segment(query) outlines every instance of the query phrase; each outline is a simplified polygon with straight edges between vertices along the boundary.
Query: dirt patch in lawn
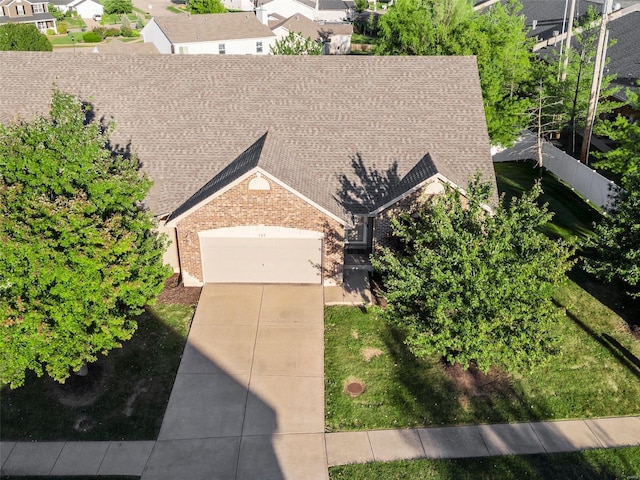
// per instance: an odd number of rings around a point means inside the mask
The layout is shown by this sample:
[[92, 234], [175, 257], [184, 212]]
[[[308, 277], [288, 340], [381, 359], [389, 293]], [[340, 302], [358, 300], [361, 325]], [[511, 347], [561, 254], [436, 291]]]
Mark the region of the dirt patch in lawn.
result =
[[165, 282], [165, 287], [157, 299], [157, 304], [170, 304], [193, 305], [197, 304], [201, 293], [202, 287], [185, 287], [180, 281], [179, 274], [175, 274]]
[[381, 349], [369, 347], [362, 349], [361, 354], [366, 362], [370, 362], [372, 359], [377, 357], [383, 354], [384, 353]]
[[504, 371], [493, 367], [486, 374], [473, 365], [466, 370], [459, 364], [452, 365], [448, 364], [444, 364], [444, 369], [450, 379], [458, 388], [463, 396], [468, 399], [475, 398], [489, 398], [495, 396], [510, 396], [516, 394], [507, 375]]

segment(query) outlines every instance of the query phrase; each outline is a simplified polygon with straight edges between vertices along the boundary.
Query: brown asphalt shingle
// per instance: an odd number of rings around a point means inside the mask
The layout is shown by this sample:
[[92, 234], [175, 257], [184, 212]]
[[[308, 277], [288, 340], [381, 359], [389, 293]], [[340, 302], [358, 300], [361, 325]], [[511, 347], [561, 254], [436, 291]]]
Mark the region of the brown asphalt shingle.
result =
[[253, 12], [241, 12], [237, 13], [215, 14], [158, 16], [153, 19], [172, 44], [254, 38], [262, 38], [275, 36], [268, 26], [262, 24]]
[[169, 214], [268, 131], [261, 166], [319, 204], [342, 217], [340, 176], [355, 177], [352, 161], [359, 156], [368, 168], [384, 175], [396, 165], [400, 179], [428, 154], [439, 172], [462, 187], [477, 171], [496, 186], [476, 64], [474, 57], [245, 56], [176, 55], [172, 56], [64, 55], [30, 52], [0, 52], [0, 84], [8, 88], [0, 88], [0, 123], [47, 113], [54, 85], [92, 104], [97, 118], [114, 119], [117, 127], [111, 136], [112, 144], [131, 145], [154, 184], [146, 203], [158, 215]]

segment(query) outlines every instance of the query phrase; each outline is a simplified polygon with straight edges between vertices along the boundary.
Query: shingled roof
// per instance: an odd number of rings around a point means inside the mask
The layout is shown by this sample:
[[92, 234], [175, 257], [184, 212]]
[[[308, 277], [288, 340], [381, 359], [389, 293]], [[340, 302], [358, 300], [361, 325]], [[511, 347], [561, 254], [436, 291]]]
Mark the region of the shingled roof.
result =
[[235, 13], [190, 15], [192, 14], [153, 17], [153, 20], [172, 43], [185, 43], [253, 38], [274, 37], [274, 35], [268, 27], [260, 22], [253, 12], [237, 12]]
[[[247, 155], [241, 170], [257, 164], [284, 183], [340, 218], [346, 219], [342, 178], [360, 182], [353, 161], [357, 156], [371, 172], [386, 173], [393, 170], [400, 180], [413, 170], [406, 182], [414, 184], [416, 172], [439, 173], [462, 187], [478, 171], [488, 181], [495, 182], [476, 63], [474, 57], [226, 56], [172, 56], [58, 55], [35, 52], [0, 52], [0, 84], [18, 86], [28, 95], [15, 95], [15, 89], [0, 89], [0, 123], [47, 113], [54, 86], [91, 104], [96, 118], [113, 119], [117, 127], [111, 135], [113, 145], [131, 146], [154, 185], [145, 203], [159, 216], [173, 213], [266, 134], [263, 144]], [[207, 192], [220, 188], [210, 184]]]

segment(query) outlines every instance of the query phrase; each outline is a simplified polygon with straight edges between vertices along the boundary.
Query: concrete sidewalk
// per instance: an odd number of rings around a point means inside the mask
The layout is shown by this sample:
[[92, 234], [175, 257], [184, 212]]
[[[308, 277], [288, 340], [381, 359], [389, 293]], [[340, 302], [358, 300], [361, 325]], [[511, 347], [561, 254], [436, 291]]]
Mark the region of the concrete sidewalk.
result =
[[[1, 474], [15, 476], [132, 475], [147, 480], [178, 479], [283, 479], [328, 480], [328, 466], [400, 459], [477, 457], [499, 455], [561, 452], [640, 445], [640, 417], [411, 429], [324, 433], [324, 347], [323, 294], [321, 286], [233, 285], [207, 285], [202, 293], [157, 441], [35, 442], [0, 442]], [[361, 304], [369, 286], [354, 276], [354, 283], [342, 291], [324, 292], [325, 297], [337, 302]]]
[[572, 452], [591, 449], [624, 447], [640, 445], [640, 417], [616, 417], [599, 419], [483, 425], [395, 430], [340, 432], [325, 434], [328, 466], [373, 462], [427, 458], [461, 458], [542, 453]]
[[[272, 460], [269, 452], [274, 451], [285, 470], [277, 470], [270, 478], [301, 478], [294, 469], [308, 469], [310, 460], [326, 479], [327, 467], [344, 464], [428, 458], [462, 458], [541, 453], [571, 452], [592, 449], [640, 446], [640, 416], [595, 419], [412, 429], [342, 432], [319, 434], [274, 434], [266, 444], [258, 436], [245, 438], [245, 452], [252, 457], [256, 466]], [[162, 458], [166, 468], [189, 462], [193, 463], [187, 471], [180, 471], [190, 478], [236, 478], [236, 474], [218, 469], [218, 474], [211, 475], [211, 469], [220, 459], [224, 464], [237, 453], [238, 441], [232, 438], [149, 441], [146, 442], [0, 442], [0, 457], [3, 475], [57, 475], [61, 476], [80, 475], [142, 475], [153, 452]], [[326, 444], [326, 464], [320, 465], [313, 458], [314, 453], [324, 449]], [[237, 478], [263, 478], [255, 472], [238, 469]]]

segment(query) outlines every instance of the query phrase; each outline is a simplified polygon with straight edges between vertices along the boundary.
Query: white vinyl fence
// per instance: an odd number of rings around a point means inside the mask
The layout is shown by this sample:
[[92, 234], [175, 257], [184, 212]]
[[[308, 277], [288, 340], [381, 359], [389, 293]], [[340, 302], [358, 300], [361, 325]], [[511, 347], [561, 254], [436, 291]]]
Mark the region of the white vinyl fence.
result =
[[[613, 182], [546, 141], [543, 141], [543, 167], [555, 174], [556, 176], [576, 190], [590, 202], [606, 212], [612, 210], [617, 196], [621, 188]], [[500, 162], [536, 159], [536, 136], [530, 132], [523, 132], [517, 143], [511, 148], [499, 151], [493, 154], [493, 162]]]

